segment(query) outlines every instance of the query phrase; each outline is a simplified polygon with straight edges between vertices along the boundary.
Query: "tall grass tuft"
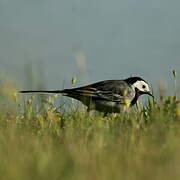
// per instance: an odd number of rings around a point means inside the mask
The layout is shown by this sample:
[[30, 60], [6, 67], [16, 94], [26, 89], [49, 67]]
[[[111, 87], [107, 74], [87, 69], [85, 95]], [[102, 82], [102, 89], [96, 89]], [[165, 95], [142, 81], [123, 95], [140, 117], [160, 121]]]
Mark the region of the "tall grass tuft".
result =
[[[75, 108], [68, 111], [63, 111], [55, 106], [56, 96], [43, 97], [42, 104], [36, 103], [36, 97], [32, 96], [22, 102], [21, 96], [17, 94], [16, 88], [4, 85], [1, 92], [1, 96], [3, 103], [1, 101], [0, 124], [0, 174], [2, 180], [6, 180], [10, 179], [15, 180], [49, 179], [78, 180], [105, 179], [141, 180], [162, 179], [166, 180], [171, 179], [180, 179], [180, 173], [179, 169], [180, 159], [180, 103], [177, 96], [168, 96], [162, 95], [158, 100], [154, 101], [149, 99], [147, 106], [139, 111], [133, 109], [127, 112], [119, 114], [109, 114], [106, 118], [101, 114], [97, 113], [93, 116], [85, 111]], [[8, 94], [3, 93], [4, 88], [8, 88]]]

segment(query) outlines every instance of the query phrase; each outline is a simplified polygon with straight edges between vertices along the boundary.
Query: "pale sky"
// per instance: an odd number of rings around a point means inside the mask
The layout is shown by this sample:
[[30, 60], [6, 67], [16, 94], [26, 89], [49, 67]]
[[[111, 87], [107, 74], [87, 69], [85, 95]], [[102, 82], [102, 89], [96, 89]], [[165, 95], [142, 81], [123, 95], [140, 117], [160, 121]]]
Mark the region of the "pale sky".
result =
[[[23, 87], [27, 86], [31, 88], [31, 84], [27, 82], [27, 64], [32, 64], [32, 69], [35, 79], [43, 79], [47, 87], [52, 89], [57, 88], [62, 88], [63, 82], [70, 82], [72, 77], [82, 74], [86, 78], [88, 82], [93, 82], [106, 79], [118, 79], [125, 78], [132, 75], [142, 76], [156, 86], [160, 80], [167, 80], [172, 86], [172, 81], [171, 70], [176, 69], [180, 76], [180, 13], [179, 9], [180, 5], [180, 0], [81, 0], [7, 0], [0, 0], [0, 74], [4, 74], [13, 78]], [[86, 73], [80, 72], [77, 60], [79, 52], [83, 56], [84, 64]]]

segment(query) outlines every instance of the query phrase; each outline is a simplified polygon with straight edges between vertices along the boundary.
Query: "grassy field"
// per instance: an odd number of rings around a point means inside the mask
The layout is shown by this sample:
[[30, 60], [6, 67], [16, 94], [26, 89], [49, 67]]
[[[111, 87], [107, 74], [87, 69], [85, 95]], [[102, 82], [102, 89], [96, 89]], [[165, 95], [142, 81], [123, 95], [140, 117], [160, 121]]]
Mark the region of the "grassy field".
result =
[[[0, 180], [38, 180], [43, 179], [84, 180], [97, 180], [101, 179], [106, 180], [114, 179], [131, 180], [139, 180], [180, 179], [180, 104], [176, 96], [169, 97], [167, 96], [161, 96], [155, 101], [150, 100], [147, 106], [140, 110], [134, 109], [122, 114], [112, 114], [105, 117], [101, 114], [89, 114], [82, 110], [74, 107], [68, 111], [57, 111], [54, 101], [56, 97], [52, 96], [48, 98], [38, 99], [38, 96], [32, 97], [28, 96], [28, 98], [22, 100], [22, 96], [16, 94], [14, 87], [7, 84], [2, 86], [0, 93], [1, 102], [0, 121]], [[40, 103], [36, 105], [37, 98]]]

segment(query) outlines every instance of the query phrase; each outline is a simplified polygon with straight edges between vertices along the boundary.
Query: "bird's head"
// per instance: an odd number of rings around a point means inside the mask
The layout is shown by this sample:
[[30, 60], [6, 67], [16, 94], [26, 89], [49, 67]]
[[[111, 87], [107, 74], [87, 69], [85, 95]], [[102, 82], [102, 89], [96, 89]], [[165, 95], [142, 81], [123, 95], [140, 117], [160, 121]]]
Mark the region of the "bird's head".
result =
[[151, 94], [150, 89], [148, 83], [143, 79], [139, 77], [131, 77], [125, 80], [125, 81], [133, 87], [134, 87], [134, 88], [139, 95], [146, 94], [151, 95], [149, 96], [155, 97]]

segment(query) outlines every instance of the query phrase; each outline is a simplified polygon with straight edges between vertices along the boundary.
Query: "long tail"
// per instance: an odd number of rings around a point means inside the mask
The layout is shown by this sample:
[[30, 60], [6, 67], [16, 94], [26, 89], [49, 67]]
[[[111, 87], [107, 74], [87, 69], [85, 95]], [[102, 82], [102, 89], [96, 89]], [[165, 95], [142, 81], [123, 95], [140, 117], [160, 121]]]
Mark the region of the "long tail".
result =
[[65, 93], [65, 91], [63, 90], [54, 90], [50, 91], [40, 90], [29, 90], [25, 91], [19, 91], [19, 93], [47, 93], [56, 94], [61, 93]]

